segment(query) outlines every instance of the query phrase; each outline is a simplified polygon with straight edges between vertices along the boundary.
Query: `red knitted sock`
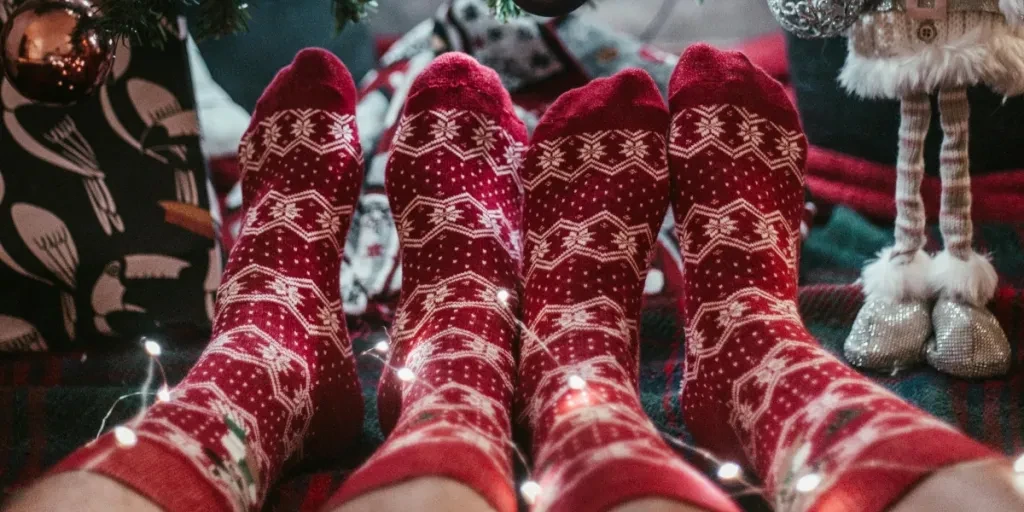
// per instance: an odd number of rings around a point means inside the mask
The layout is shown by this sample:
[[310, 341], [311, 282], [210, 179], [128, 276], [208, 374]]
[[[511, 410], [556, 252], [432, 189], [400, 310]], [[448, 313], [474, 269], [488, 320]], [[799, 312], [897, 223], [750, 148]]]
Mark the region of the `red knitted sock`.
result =
[[799, 225], [803, 214], [803, 179], [807, 145], [794, 109], [780, 85], [738, 53], [723, 53], [703, 44], [687, 49], [672, 79], [670, 106], [673, 116], [669, 150], [674, 214], [684, 254], [687, 355], [682, 401], [687, 424], [698, 442], [724, 454], [749, 457], [781, 511], [814, 510], [871, 512], [884, 510], [930, 472], [947, 465], [994, 455], [990, 451], [855, 372], [820, 347], [801, 322], [796, 304]]
[[473, 488], [499, 512], [513, 512], [517, 505], [511, 482], [510, 413], [515, 365], [511, 349], [516, 330], [515, 307], [521, 264], [521, 185], [518, 173], [527, 134], [496, 74], [462, 53], [439, 56], [413, 83], [390, 157], [386, 178], [387, 192], [400, 234], [403, 266], [402, 296], [392, 331], [391, 371], [385, 372], [378, 395], [382, 427], [391, 431], [387, 441], [330, 502], [332, 507], [370, 491], [416, 477], [444, 476]]
[[70, 455], [54, 471], [86, 470], [106, 475], [143, 494], [167, 511], [230, 510], [258, 510], [268, 488], [292, 454], [327, 456], [335, 454], [362, 429], [362, 401], [341, 308], [339, 278], [344, 238], [362, 181], [362, 163], [354, 119], [355, 87], [347, 70], [335, 57], [323, 50], [304, 50], [277, 76], [260, 99], [240, 150], [246, 223], [228, 261], [219, 292], [212, 342], [184, 380], [171, 393], [171, 400], [154, 404], [140, 421], [105, 436]]
[[642, 409], [638, 395], [639, 350], [638, 325], [643, 285], [659, 228], [668, 205], [669, 184], [664, 134], [669, 122], [667, 110], [653, 80], [643, 71], [629, 70], [564, 94], [547, 112], [535, 132], [524, 169], [527, 192], [524, 217], [527, 229], [527, 271], [523, 318], [527, 329], [522, 335], [519, 378], [519, 402], [531, 428], [536, 477], [541, 487], [536, 506], [538, 510], [600, 512], [642, 497], [663, 497], [723, 512], [737, 509], [723, 493], [670, 450]]

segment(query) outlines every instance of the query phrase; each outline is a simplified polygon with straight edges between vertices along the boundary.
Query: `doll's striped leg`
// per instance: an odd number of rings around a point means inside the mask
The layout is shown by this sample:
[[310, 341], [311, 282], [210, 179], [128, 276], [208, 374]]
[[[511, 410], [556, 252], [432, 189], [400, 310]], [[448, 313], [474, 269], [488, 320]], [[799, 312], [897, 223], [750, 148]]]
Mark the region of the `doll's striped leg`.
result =
[[984, 306], [994, 296], [998, 277], [991, 262], [972, 249], [973, 229], [971, 217], [970, 166], [968, 147], [969, 141], [969, 105], [966, 88], [961, 87], [939, 91], [939, 106], [944, 137], [940, 157], [940, 172], [942, 183], [940, 226], [946, 249], [934, 258], [929, 278], [931, 286], [939, 295], [932, 314], [935, 336], [928, 344], [926, 352], [929, 363], [942, 371], [966, 378], [988, 377], [1005, 373], [1010, 365], [1010, 347], [1005, 334], [992, 314]]
[[865, 302], [844, 345], [844, 352], [850, 362], [860, 367], [887, 371], [914, 365], [921, 360], [923, 347], [931, 331], [928, 304], [931, 293], [927, 281], [932, 259], [924, 252], [926, 216], [920, 190], [924, 174], [924, 144], [931, 118], [930, 97], [923, 92], [905, 96], [901, 103], [901, 119], [897, 168], [895, 245], [879, 252], [878, 259], [864, 268], [863, 279]]

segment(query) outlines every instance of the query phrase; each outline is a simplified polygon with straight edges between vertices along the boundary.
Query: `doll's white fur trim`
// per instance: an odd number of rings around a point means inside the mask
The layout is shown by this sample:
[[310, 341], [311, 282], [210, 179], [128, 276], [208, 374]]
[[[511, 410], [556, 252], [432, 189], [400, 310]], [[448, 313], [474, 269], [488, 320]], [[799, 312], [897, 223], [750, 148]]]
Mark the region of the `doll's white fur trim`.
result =
[[[898, 99], [912, 92], [935, 92], [941, 87], [969, 86], [984, 82], [1000, 93], [1010, 96], [1024, 93], [1024, 35], [1019, 27], [1011, 27], [999, 20], [972, 29], [954, 42], [930, 46], [920, 49], [907, 49], [907, 55], [892, 57], [868, 57], [857, 54], [851, 38], [847, 59], [839, 77], [840, 84], [849, 92], [865, 98], [883, 98]], [[1023, 1], [1019, 0], [1001, 0], [1005, 3]]]
[[1019, 25], [1024, 24], [1024, 0], [999, 0], [999, 7], [1011, 24]]
[[932, 288], [939, 296], [948, 297], [963, 301], [982, 308], [994, 296], [998, 282], [998, 277], [995, 269], [988, 257], [972, 252], [970, 257], [965, 262], [944, 250], [933, 259], [929, 275], [929, 281]]
[[862, 279], [864, 292], [868, 300], [887, 300], [891, 301], [916, 300], [928, 300], [933, 293], [929, 283], [929, 273], [932, 262], [931, 256], [921, 250], [917, 251], [909, 263], [890, 259], [893, 248], [889, 247], [878, 252], [877, 259], [865, 266], [862, 272]]

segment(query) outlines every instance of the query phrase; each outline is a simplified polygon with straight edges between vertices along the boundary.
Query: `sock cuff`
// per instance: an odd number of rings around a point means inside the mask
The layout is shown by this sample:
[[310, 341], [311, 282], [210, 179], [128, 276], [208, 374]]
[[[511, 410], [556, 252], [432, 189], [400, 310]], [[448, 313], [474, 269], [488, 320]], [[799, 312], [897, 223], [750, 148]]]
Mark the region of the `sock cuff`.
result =
[[943, 432], [932, 430], [920, 430], [886, 440], [869, 447], [865, 452], [878, 453], [903, 453], [908, 470], [898, 468], [891, 470], [880, 467], [860, 471], [854, 470], [839, 476], [838, 480], [817, 496], [806, 510], [856, 510], [860, 512], [884, 512], [914, 489], [916, 485], [936, 472], [958, 464], [993, 459], [1000, 457], [997, 453], [951, 429]]
[[139, 437], [134, 447], [118, 447], [112, 434], [108, 434], [74, 452], [49, 471], [48, 475], [77, 471], [83, 471], [98, 474], [114, 480], [141, 495], [168, 512], [192, 512], [210, 509], [210, 504], [219, 504], [218, 510], [236, 510], [236, 505], [219, 489], [184, 455], [176, 452], [150, 439]]

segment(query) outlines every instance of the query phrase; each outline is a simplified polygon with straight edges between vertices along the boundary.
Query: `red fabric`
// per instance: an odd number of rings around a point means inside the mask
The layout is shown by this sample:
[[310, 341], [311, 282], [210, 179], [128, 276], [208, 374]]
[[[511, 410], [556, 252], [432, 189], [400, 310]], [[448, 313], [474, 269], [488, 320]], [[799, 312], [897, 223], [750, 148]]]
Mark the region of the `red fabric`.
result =
[[[391, 371], [384, 371], [378, 395], [381, 425], [391, 432], [387, 441], [345, 485], [332, 503], [339, 504], [370, 491], [418, 476], [446, 476], [473, 488], [500, 512], [513, 512], [517, 506], [512, 481], [510, 414], [515, 364], [511, 349], [516, 330], [515, 307], [521, 263], [521, 204], [519, 168], [527, 134], [496, 74], [465, 55], [452, 53], [437, 58], [414, 82], [392, 146], [386, 176], [387, 193], [400, 235], [403, 267], [402, 292], [392, 331]], [[413, 372], [416, 380], [404, 383], [394, 369], [402, 367]]]
[[769, 34], [753, 38], [745, 41], [735, 49], [746, 55], [754, 65], [762, 69], [769, 75], [784, 84], [789, 84], [789, 66], [785, 44], [785, 35], [781, 30]]
[[[947, 465], [995, 455], [991, 451], [917, 409], [857, 373], [825, 351], [807, 331], [797, 309], [797, 267], [806, 147], [795, 110], [780, 85], [738, 53], [723, 53], [703, 44], [686, 51], [670, 83], [670, 106], [673, 116], [669, 153], [677, 231], [683, 250], [687, 351], [681, 401], [687, 425], [697, 442], [721, 454], [748, 455], [780, 510], [815, 510], [872, 512], [885, 510], [928, 473]], [[819, 486], [800, 492], [795, 483], [813, 473], [822, 477]]]
[[[877, 218], [892, 219], [895, 215], [895, 201], [894, 197], [896, 174], [894, 166], [875, 163], [824, 149], [811, 147], [808, 159], [808, 186], [816, 199], [829, 204], [843, 204], [865, 215]], [[1024, 217], [1024, 172], [1001, 172], [972, 177], [972, 217], [975, 222], [1006, 222]], [[928, 218], [938, 219], [941, 185], [938, 177], [926, 176], [922, 185], [922, 193]]]
[[362, 181], [361, 157], [354, 119], [355, 88], [349, 73], [337, 59], [323, 50], [304, 50], [279, 74], [261, 97], [242, 145], [243, 190], [247, 222], [228, 261], [219, 293], [212, 342], [183, 381], [171, 392], [171, 400], [154, 404], [140, 421], [129, 424], [141, 441], [134, 447], [117, 448], [110, 434], [72, 454], [56, 471], [85, 469], [112, 477], [141, 492], [167, 511], [223, 510], [228, 502], [238, 509], [258, 510], [271, 482], [275, 480], [287, 458], [299, 450], [312, 457], [327, 458], [337, 455], [361, 431], [362, 401], [340, 302], [339, 274], [344, 240]]
[[668, 182], [664, 135], [668, 122], [668, 112], [653, 80], [642, 70], [629, 70], [563, 94], [546, 112], [533, 136], [525, 167], [527, 250], [518, 400], [531, 432], [535, 477], [542, 487], [536, 508], [555, 512], [604, 511], [637, 498], [656, 496], [690, 503], [707, 510], [732, 511], [738, 508], [715, 486], [677, 457], [666, 445], [642, 409], [637, 392], [639, 364], [638, 324], [643, 286], [657, 234], [668, 205]]

